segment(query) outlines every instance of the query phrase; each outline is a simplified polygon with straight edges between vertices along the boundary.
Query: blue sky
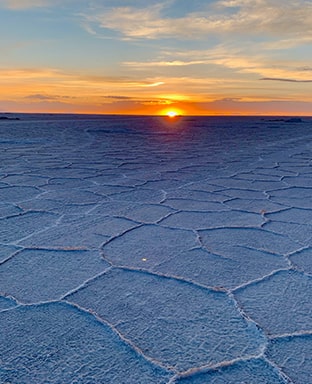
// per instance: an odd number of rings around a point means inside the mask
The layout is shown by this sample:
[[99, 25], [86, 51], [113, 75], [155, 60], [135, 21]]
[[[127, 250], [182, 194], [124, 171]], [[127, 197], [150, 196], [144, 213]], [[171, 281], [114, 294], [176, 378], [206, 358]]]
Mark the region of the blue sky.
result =
[[0, 48], [2, 53], [0, 63], [0, 111], [122, 113], [158, 114], [171, 109], [187, 114], [277, 114], [312, 115], [312, 2], [305, 0], [209, 0], [166, 0], [162, 1], [122, 0], [85, 1], [79, 0], [0, 0]]

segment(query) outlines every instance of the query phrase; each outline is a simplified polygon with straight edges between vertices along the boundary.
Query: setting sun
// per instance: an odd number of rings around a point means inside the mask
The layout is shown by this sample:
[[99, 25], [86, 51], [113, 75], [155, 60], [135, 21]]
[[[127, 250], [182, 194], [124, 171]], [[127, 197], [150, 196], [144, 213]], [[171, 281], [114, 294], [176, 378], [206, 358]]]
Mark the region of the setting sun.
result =
[[167, 116], [171, 118], [173, 118], [177, 116], [179, 114], [175, 111], [169, 111], [168, 113], [167, 111]]
[[172, 108], [170, 109], [168, 108], [161, 110], [159, 114], [165, 116], [169, 118], [174, 118], [182, 115], [183, 112], [182, 111], [180, 108]]

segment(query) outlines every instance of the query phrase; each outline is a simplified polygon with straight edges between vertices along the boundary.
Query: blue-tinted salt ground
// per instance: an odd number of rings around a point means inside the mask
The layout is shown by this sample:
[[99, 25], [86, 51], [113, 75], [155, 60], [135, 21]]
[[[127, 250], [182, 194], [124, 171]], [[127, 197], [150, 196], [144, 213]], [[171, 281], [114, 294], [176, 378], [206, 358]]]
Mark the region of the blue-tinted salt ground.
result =
[[0, 382], [15, 384], [29, 383], [190, 384], [309, 384], [312, 376], [312, 118], [303, 118], [301, 122], [259, 117], [188, 117], [172, 119], [154, 117], [49, 115], [20, 115], [20, 120], [1, 120], [0, 128]]

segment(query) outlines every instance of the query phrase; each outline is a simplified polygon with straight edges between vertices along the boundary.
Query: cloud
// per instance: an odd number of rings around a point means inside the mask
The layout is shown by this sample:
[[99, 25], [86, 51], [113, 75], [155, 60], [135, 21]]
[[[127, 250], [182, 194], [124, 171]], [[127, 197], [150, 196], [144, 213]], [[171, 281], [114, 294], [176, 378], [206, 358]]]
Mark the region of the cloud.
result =
[[72, 4], [73, 5], [77, 6], [83, 3], [83, 0], [0, 0], [0, 7], [5, 8], [12, 10], [18, 11], [21, 10], [26, 10], [34, 8], [42, 8], [49, 7], [53, 8]]
[[199, 38], [206, 38], [211, 35], [231, 35], [235, 34], [251, 36], [264, 35], [282, 38], [303, 37], [312, 37], [312, 2], [305, 0], [295, 0], [290, 2], [283, 0], [234, 0], [232, 1], [216, 1], [208, 7], [203, 5], [201, 12], [193, 12], [174, 18], [166, 15], [166, 3], [162, 3], [143, 8], [126, 6], [108, 8], [88, 16], [88, 21], [97, 24], [102, 28], [116, 31], [126, 38], [137, 39], [152, 39], [170, 37], [186, 39]]
[[193, 65], [204, 64], [207, 62], [203, 60], [185, 61], [178, 60], [174, 60], [172, 61], [164, 61], [144, 62], [138, 62], [134, 61], [128, 62], [124, 62], [123, 65], [124, 65], [135, 68], [148, 67], [157, 67], [157, 66], [161, 67], [165, 67], [170, 66], [168, 67], [181, 66], [188, 66]]
[[54, 100], [58, 99], [58, 97], [50, 95], [40, 94], [35, 94], [31, 95], [25, 96], [25, 99], [38, 100]]
[[140, 86], [147, 87], [156, 87], [166, 84], [162, 81], [159, 81], [151, 83], [143, 84]]
[[118, 31], [128, 37], [147, 38], [151, 37], [162, 27], [164, 27], [160, 15], [160, 11], [163, 7], [163, 3], [140, 9], [133, 7], [121, 7], [105, 8], [100, 14], [98, 9], [94, 15], [85, 15], [86, 20], [89, 29], [94, 33], [95, 31], [90, 25], [91, 22], [97, 24], [102, 28]]
[[50, 68], [20, 68], [0, 69], [0, 98], [10, 101], [17, 101], [23, 106], [30, 105], [49, 105], [48, 110], [53, 103], [57, 107], [57, 103], [70, 104], [95, 111], [98, 106], [104, 103], [108, 105], [123, 102], [147, 104], [162, 104], [167, 103], [158, 96], [157, 92], [160, 86], [165, 83], [158, 78], [142, 78], [141, 74], [134, 76], [115, 76], [95, 75], [88, 73], [61, 70]]
[[280, 78], [262, 78], [259, 80], [272, 81], [277, 81], [286, 82], [303, 83], [308, 83], [312, 82], [312, 80], [298, 80], [294, 79]]
[[[309, 73], [311, 67], [306, 66], [300, 62], [300, 58], [286, 60], [282, 59], [272, 58], [266, 51], [262, 51], [255, 46], [248, 44], [241, 44], [239, 48], [229, 44], [222, 44], [208, 50], [163, 51], [161, 60], [149, 61], [126, 61], [121, 64], [135, 70], [144, 70], [154, 68], [158, 75], [163, 74], [163, 81], [167, 82], [166, 78], [178, 78], [183, 72], [193, 83], [199, 78], [203, 76], [205, 72], [211, 76], [207, 76], [210, 82], [233, 80], [235, 83], [239, 78], [242, 80], [256, 81], [261, 78], [295, 79], [299, 82], [304, 82], [309, 81], [311, 77]], [[177, 67], [186, 68], [195, 65], [200, 65], [197, 71], [176, 70]]]
[[52, 68], [27, 68], [5, 69], [0, 69], [0, 80], [7, 83], [30, 80], [34, 82], [47, 82], [51, 81], [55, 84], [57, 81], [59, 85], [64, 84], [75, 86], [86, 86], [98, 88], [105, 85], [112, 85], [135, 88], [144, 87], [157, 87], [163, 85], [164, 81], [156, 81], [152, 78], [147, 78], [143, 79], [138, 77], [112, 76], [94, 75], [86, 73], [85, 74], [76, 72], [67, 72]]
[[155, 87], [165, 84], [161, 81], [153, 81], [153, 79], [141, 79], [143, 78], [138, 79], [134, 77], [114, 76], [89, 75], [88, 74], [82, 75], [76, 74], [72, 73], [74, 74], [68, 75], [68, 81], [72, 82], [72, 84], [88, 84], [97, 87], [101, 86], [105, 84], [112, 84], [121, 85], [125, 87]]
[[45, 79], [61, 79], [69, 76], [59, 70], [51, 68], [16, 68], [10, 69], [0, 68], [0, 77], [1, 81], [6, 82], [29, 80], [33, 80], [33, 81]]
[[11, 9], [16, 10], [26, 9], [36, 7], [44, 7], [52, 5], [56, 4], [55, 3], [55, 1], [49, 0], [0, 0], [0, 6]]
[[295, 47], [300, 46], [311, 45], [312, 41], [312, 33], [308, 32], [308, 36], [300, 35], [299, 33], [291, 38], [285, 39], [284, 38], [273, 40], [275, 41], [266, 41], [258, 46], [262, 48], [262, 49], [267, 50], [281, 51], [282, 50], [288, 50]]
[[119, 96], [109, 95], [108, 96], [104, 96], [102, 97], [108, 99], [121, 100], [128, 100], [133, 98], [129, 96]]
[[[105, 97], [105, 95], [104, 98], [112, 100], [112, 103], [120, 105], [126, 103], [130, 104], [129, 103], [145, 105], [165, 105], [172, 104], [174, 101], [166, 99], [158, 98], [153, 99], [149, 99], [138, 97], [137, 99], [136, 97], [118, 96]], [[102, 105], [106, 105], [108, 103], [106, 103]]]
[[306, 66], [305, 66], [298, 68], [300, 71], [312, 71], [312, 67]]
[[225, 103], [232, 102], [238, 102], [242, 99], [237, 97], [235, 98], [224, 98], [216, 101], [221, 102], [227, 102]]
[[38, 100], [45, 101], [51, 101], [60, 100], [71, 99], [75, 99], [75, 97], [74, 96], [70, 96], [62, 95], [63, 96], [57, 95], [38, 94], [32, 94], [24, 97], [24, 98], [29, 100], [33, 100], [40, 101]]

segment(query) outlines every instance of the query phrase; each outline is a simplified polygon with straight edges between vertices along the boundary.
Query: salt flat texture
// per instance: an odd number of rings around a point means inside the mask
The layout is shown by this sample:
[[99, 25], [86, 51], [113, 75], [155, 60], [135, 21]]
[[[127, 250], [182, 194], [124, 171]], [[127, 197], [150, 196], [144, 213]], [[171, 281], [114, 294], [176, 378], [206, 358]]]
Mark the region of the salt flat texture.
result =
[[305, 118], [299, 123], [265, 118], [183, 118], [121, 117], [22, 115], [20, 121], [0, 121], [0, 383], [21, 383], [197, 384], [307, 384], [312, 380], [312, 118]]

